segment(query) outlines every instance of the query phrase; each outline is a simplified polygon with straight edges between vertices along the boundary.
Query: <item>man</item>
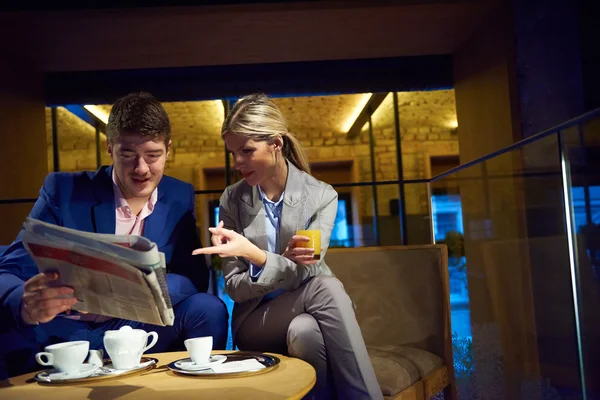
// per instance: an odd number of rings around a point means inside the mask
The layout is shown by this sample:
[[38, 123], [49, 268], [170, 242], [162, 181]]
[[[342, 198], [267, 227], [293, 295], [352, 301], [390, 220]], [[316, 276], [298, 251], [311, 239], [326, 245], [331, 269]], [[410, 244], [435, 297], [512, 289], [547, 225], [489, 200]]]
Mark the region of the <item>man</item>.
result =
[[0, 259], [0, 379], [37, 369], [34, 358], [36, 353], [51, 343], [75, 340], [88, 340], [92, 349], [103, 348], [103, 333], [125, 325], [158, 332], [160, 338], [152, 351], [159, 352], [182, 348], [183, 340], [190, 337], [213, 336], [215, 348], [225, 349], [227, 337], [227, 311], [222, 301], [206, 292], [208, 285], [208, 271], [204, 258], [192, 256], [192, 251], [200, 245], [194, 212], [194, 191], [191, 185], [163, 175], [171, 144], [171, 130], [168, 115], [160, 103], [148, 93], [133, 93], [118, 100], [112, 108], [106, 130], [108, 150], [114, 164], [94, 172], [68, 173], [52, 173], [46, 179], [29, 217], [62, 226], [91, 232], [142, 235], [155, 242], [166, 257], [168, 286], [175, 313], [175, 321], [173, 327], [162, 327], [102, 316], [78, 313], [69, 309], [77, 302], [71, 288], [52, 284], [58, 277], [57, 273], [40, 274], [34, 262], [22, 245], [21, 233]]

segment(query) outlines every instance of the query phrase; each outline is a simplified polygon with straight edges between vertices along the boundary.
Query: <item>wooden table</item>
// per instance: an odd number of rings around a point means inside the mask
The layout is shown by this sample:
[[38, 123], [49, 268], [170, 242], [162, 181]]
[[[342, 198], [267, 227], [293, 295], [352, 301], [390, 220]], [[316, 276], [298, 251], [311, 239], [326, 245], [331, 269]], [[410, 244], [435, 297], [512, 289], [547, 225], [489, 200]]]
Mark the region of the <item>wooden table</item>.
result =
[[[58, 400], [79, 399], [99, 400], [112, 399], [140, 399], [144, 400], [172, 398], [178, 400], [203, 398], [208, 399], [242, 399], [246, 400], [291, 399], [301, 399], [316, 383], [316, 374], [313, 367], [302, 360], [275, 354], [282, 361], [276, 369], [262, 374], [246, 377], [213, 379], [193, 376], [185, 376], [176, 374], [166, 368], [167, 363], [189, 356], [186, 352], [148, 354], [159, 360], [157, 368], [140, 375], [77, 385], [59, 386], [39, 383], [32, 379], [36, 373], [25, 374], [5, 381], [0, 381], [0, 398], [27, 400], [54, 399]], [[219, 351], [212, 354], [223, 354], [232, 353], [231, 351]]]

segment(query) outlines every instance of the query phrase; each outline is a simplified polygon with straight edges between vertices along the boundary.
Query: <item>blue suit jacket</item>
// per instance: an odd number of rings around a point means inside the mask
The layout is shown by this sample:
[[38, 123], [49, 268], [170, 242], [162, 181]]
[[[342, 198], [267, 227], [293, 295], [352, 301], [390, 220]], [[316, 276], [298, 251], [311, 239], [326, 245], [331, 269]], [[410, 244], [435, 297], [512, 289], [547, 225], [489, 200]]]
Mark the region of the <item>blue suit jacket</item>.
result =
[[[30, 217], [65, 227], [91, 232], [114, 234], [116, 221], [112, 176], [112, 167], [103, 166], [97, 172], [63, 173], [52, 173], [46, 178], [39, 197], [30, 213]], [[204, 256], [191, 256], [192, 251], [201, 246], [197, 230], [194, 209], [194, 186], [164, 175], [158, 186], [158, 196], [156, 205], [151, 215], [145, 219], [143, 236], [156, 243], [161, 251], [165, 253], [168, 272], [187, 276], [200, 292], [207, 292], [209, 275]], [[23, 246], [21, 239], [22, 231], [13, 243], [0, 257], [0, 324], [3, 330], [22, 326], [20, 311], [24, 282], [38, 273], [38, 268]]]

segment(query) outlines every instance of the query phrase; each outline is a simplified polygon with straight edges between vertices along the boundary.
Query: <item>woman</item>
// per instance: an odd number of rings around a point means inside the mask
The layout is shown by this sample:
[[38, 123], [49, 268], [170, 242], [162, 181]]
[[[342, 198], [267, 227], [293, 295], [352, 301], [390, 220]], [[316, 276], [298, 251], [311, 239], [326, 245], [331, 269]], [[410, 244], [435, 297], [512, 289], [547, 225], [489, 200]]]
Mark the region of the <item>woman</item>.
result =
[[342, 286], [322, 259], [314, 260], [314, 249], [297, 247], [298, 241], [309, 241], [308, 237], [294, 235], [298, 229], [321, 229], [321, 256], [326, 253], [337, 210], [337, 194], [333, 188], [311, 176], [307, 160], [298, 140], [288, 131], [286, 122], [276, 105], [265, 95], [255, 94], [243, 98], [236, 103], [223, 124], [222, 135], [227, 148], [233, 155], [235, 169], [241, 172], [244, 179], [228, 187], [220, 198], [220, 222], [218, 227], [210, 228], [213, 246], [196, 250], [193, 254], [219, 254], [222, 258], [227, 292], [235, 302], [232, 320], [232, 331], [236, 344], [243, 350], [278, 352], [300, 358], [312, 364], [317, 372], [317, 384], [311, 393], [315, 398], [383, 399], [354, 312], [352, 303]]

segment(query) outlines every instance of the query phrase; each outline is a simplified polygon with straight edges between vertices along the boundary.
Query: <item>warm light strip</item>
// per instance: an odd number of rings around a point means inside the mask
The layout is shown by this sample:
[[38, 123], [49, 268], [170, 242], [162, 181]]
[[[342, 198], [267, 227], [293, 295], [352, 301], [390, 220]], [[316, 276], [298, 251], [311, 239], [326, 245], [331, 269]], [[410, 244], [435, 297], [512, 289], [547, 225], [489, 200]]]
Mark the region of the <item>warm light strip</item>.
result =
[[83, 107], [101, 121], [105, 124], [107, 124], [109, 115], [106, 111], [95, 105], [84, 105]]
[[364, 93], [347, 119], [343, 125], [342, 123], [342, 132], [348, 132], [372, 96], [372, 93]]
[[453, 120], [449, 120], [448, 123], [447, 122], [449, 128], [454, 129], [458, 128], [458, 121], [455, 119], [451, 119]]
[[221, 100], [215, 100], [216, 107], [218, 115], [221, 117], [221, 124], [224, 120], [225, 114], [225, 111], [223, 103]]

